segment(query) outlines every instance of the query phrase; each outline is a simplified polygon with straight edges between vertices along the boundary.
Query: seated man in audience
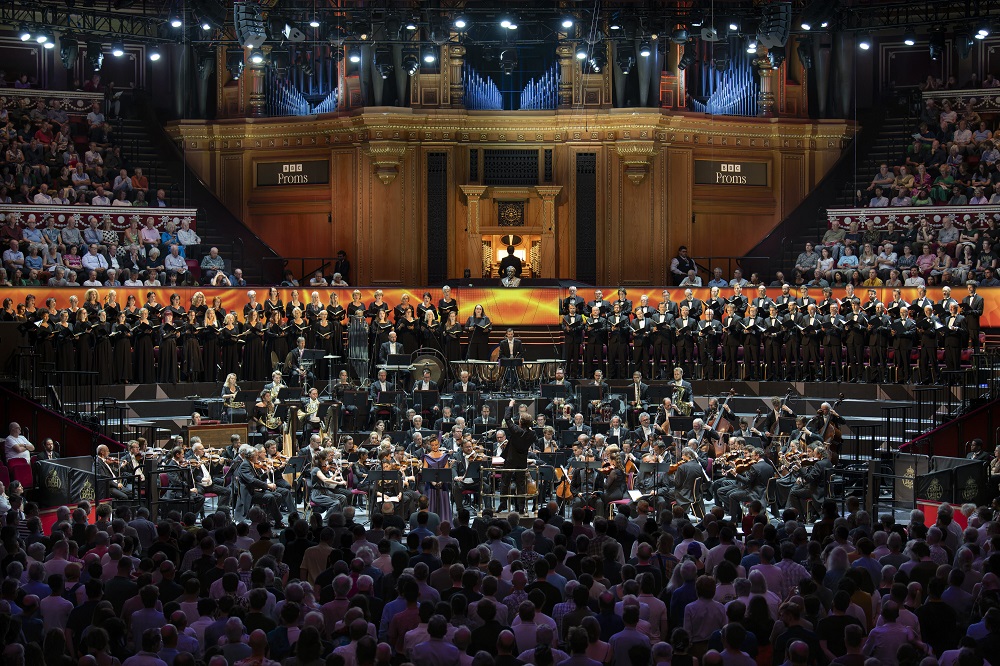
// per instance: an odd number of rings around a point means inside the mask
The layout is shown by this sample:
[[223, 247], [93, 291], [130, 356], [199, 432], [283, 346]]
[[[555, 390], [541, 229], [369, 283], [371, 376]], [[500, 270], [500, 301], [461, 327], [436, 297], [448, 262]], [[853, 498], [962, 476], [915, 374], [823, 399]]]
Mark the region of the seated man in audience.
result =
[[184, 247], [201, 244], [201, 239], [190, 227], [190, 221], [187, 217], [180, 221], [180, 228], [177, 232], [178, 239]]
[[879, 170], [873, 178], [869, 186], [866, 188], [869, 192], [874, 190], [879, 187], [886, 189], [892, 186], [895, 180], [893, 172], [889, 169], [888, 164], [884, 163], [880, 165]]
[[19, 244], [17, 240], [10, 240], [8, 249], [3, 252], [3, 267], [7, 270], [9, 275], [13, 276], [14, 272], [19, 269], [25, 269], [25, 254], [19, 249]]
[[132, 189], [137, 192], [142, 192], [144, 195], [149, 189], [149, 182], [147, 177], [143, 175], [143, 172], [141, 168], [137, 167], [134, 171], [131, 181]]
[[169, 275], [177, 275], [179, 282], [188, 272], [186, 260], [179, 253], [179, 247], [175, 244], [171, 244], [169, 253], [164, 260], [164, 268]]
[[202, 271], [202, 276], [206, 281], [211, 282], [216, 274], [224, 270], [225, 264], [223, 258], [219, 255], [219, 251], [217, 247], [212, 247], [208, 255], [203, 258], [200, 264]]
[[724, 288], [728, 286], [728, 283], [723, 276], [722, 268], [717, 267], [713, 269], [713, 278], [709, 281], [707, 286], [711, 288], [712, 287]]
[[819, 256], [815, 251], [812, 243], [807, 242], [805, 246], [805, 251], [799, 254], [796, 260], [794, 267], [795, 271], [807, 276], [812, 275], [818, 266]]
[[104, 285], [98, 277], [96, 270], [92, 269], [88, 271], [88, 278], [84, 281], [82, 286], [90, 288], [96, 288]]
[[166, 199], [165, 191], [162, 189], [158, 189], [156, 193], [156, 198], [152, 206], [155, 207], [165, 208], [170, 207]]
[[247, 285], [247, 283], [243, 276], [243, 272], [241, 268], [236, 268], [233, 273], [229, 278], [230, 286], [238, 287], [242, 287]]
[[85, 270], [90, 271], [95, 271], [98, 277], [102, 277], [109, 267], [107, 259], [100, 251], [100, 246], [96, 244], [91, 244], [88, 253], [83, 256], [82, 260], [82, 264]]
[[89, 246], [95, 244], [99, 246], [103, 244], [103, 233], [99, 226], [98, 218], [94, 215], [88, 216], [88, 226], [83, 233], [83, 243]]

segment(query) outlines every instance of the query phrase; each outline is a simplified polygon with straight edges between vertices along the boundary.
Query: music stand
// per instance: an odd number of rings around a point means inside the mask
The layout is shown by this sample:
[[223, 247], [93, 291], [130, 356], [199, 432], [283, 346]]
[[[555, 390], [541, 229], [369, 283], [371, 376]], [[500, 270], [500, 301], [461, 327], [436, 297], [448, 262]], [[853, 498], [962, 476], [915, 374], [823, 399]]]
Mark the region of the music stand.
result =
[[670, 421], [671, 429], [674, 431], [682, 431], [685, 433], [693, 429], [693, 425], [694, 417], [675, 416], [671, 416]]
[[480, 398], [480, 391], [471, 391], [467, 392], [457, 391], [453, 393], [453, 409], [460, 409], [467, 414], [469, 409], [474, 409], [479, 402]]
[[422, 468], [420, 471], [420, 480], [424, 483], [451, 483], [453, 479], [453, 474], [451, 468]]
[[366, 481], [369, 485], [369, 507], [375, 506], [375, 498], [377, 493], [381, 493], [384, 498], [385, 494], [381, 486], [386, 483], [397, 481], [401, 483], [402, 479], [401, 471], [397, 470], [383, 470], [377, 469], [369, 472]]
[[604, 392], [604, 387], [593, 385], [581, 385], [578, 387], [579, 401], [581, 405], [588, 404], [593, 401], [599, 401], [603, 398]]
[[[653, 473], [654, 484], [653, 489], [656, 491], [662, 490], [665, 484], [660, 482], [661, 478], [665, 482], [669, 473], [670, 463], [666, 462], [659, 462], [653, 463], [640, 461], [639, 466], [639, 479], [644, 478], [646, 474]], [[657, 496], [664, 497], [663, 493], [657, 492]], [[662, 477], [657, 476], [661, 473], [665, 475]]]
[[421, 415], [432, 413], [434, 407], [440, 403], [440, 393], [436, 390], [414, 390], [413, 397], [414, 409]]
[[540, 393], [541, 397], [551, 400], [557, 397], [566, 397], [567, 391], [565, 385], [559, 384], [542, 384], [540, 387]]
[[564, 448], [567, 447], [571, 447], [576, 444], [579, 436], [586, 433], [579, 431], [567, 429], [560, 432], [560, 446]]
[[321, 398], [324, 395], [333, 398], [334, 396], [334, 376], [333, 371], [334, 369], [333, 360], [342, 358], [338, 355], [326, 354], [323, 359], [331, 362], [328, 365], [328, 381], [327, 386], [320, 394]]
[[305, 372], [302, 382], [303, 393], [308, 394], [309, 386], [309, 375], [311, 370], [325, 354], [325, 350], [319, 349], [305, 349], [302, 354], [300, 363]]
[[517, 390], [523, 390], [517, 373], [517, 369], [523, 367], [524, 363], [524, 359], [519, 357], [505, 357], [499, 359], [499, 365], [504, 371], [504, 378], [503, 383], [505, 387], [509, 386], [511, 376], [514, 376], [514, 385]]
[[[574, 468], [584, 470], [599, 469], [603, 466], [603, 462], [598, 460], [592, 461], [579, 461], [574, 463]], [[585, 497], [591, 494], [590, 479], [589, 474], [585, 473], [584, 476], [584, 487], [581, 494]]]
[[302, 395], [302, 388], [298, 387], [291, 387], [285, 386], [280, 389], [278, 395], [278, 399], [282, 402], [296, 401], [300, 399]]
[[565, 467], [571, 454], [571, 451], [563, 450], [549, 453], [539, 453], [535, 454], [536, 459], [541, 463], [540, 466], [559, 467]]
[[499, 429], [499, 424], [490, 422], [492, 423], [475, 423], [473, 426], [473, 435], [481, 435], [491, 430]]

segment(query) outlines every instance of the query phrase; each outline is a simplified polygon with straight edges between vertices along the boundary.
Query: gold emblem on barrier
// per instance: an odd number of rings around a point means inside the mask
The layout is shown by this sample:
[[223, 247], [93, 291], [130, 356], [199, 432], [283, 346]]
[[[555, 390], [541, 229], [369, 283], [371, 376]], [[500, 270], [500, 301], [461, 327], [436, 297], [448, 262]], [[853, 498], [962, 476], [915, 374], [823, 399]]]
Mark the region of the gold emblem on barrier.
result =
[[914, 486], [915, 471], [914, 467], [909, 466], [904, 473], [904, 477], [902, 480], [902, 486], [909, 490], [912, 490]]
[[979, 495], [979, 490], [977, 482], [974, 478], [971, 477], [967, 479], [964, 485], [962, 493], [963, 500], [967, 502], [974, 501]]
[[89, 480], [85, 481], [80, 491], [80, 499], [89, 501], [93, 501], [95, 498], [95, 491], [92, 484]]
[[53, 469], [45, 476], [45, 487], [51, 490], [59, 490], [62, 486], [62, 482], [57, 470]]
[[935, 478], [929, 485], [927, 489], [927, 499], [937, 502], [941, 500], [944, 494], [944, 489], [940, 482]]

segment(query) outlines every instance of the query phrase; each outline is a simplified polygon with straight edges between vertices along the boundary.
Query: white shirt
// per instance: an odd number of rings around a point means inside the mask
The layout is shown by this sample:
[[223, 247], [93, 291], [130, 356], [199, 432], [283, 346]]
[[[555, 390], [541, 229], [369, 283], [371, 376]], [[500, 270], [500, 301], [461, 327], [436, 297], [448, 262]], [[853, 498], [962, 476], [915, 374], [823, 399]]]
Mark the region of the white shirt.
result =
[[177, 233], [178, 240], [185, 246], [190, 245], [201, 244], [201, 239], [192, 229], [180, 229]]
[[43, 621], [43, 630], [45, 633], [54, 628], [61, 629], [65, 627], [69, 616], [75, 605], [61, 596], [51, 595], [40, 600], [39, 605]]
[[29, 440], [22, 435], [17, 437], [9, 436], [5, 439], [5, 453], [6, 459], [17, 458], [21, 458], [30, 462], [30, 451], [26, 449], [24, 451], [18, 452], [14, 451], [14, 447], [17, 445], [26, 446], [30, 444]]

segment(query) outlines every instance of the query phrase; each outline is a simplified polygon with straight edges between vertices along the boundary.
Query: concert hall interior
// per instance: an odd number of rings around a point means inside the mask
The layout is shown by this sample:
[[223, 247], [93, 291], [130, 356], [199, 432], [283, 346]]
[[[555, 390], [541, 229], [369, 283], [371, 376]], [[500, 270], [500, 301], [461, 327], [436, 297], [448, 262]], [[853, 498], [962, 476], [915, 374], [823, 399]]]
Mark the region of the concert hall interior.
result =
[[1000, 134], [1000, 5], [990, 0], [776, 0], [434, 1], [280, 0], [39, 0], [0, 5], [0, 423], [8, 430], [0, 456], [0, 641], [4, 664], [99, 666], [655, 666], [675, 664], [987, 664], [1000, 637]]

